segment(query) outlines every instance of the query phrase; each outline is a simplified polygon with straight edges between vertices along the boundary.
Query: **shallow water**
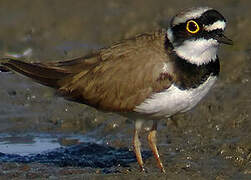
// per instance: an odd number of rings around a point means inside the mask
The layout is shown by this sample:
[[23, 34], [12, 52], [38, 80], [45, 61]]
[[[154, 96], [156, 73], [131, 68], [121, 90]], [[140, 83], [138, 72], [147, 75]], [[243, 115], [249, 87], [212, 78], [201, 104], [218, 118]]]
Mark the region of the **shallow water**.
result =
[[6, 137], [1, 137], [0, 140], [0, 145], [1, 153], [8, 154], [27, 155], [32, 154], [39, 153], [60, 147], [60, 144], [57, 142], [57, 138], [49, 138], [47, 137], [41, 138], [29, 136], [20, 137], [12, 136], [8, 136]]
[[[149, 148], [146, 141], [146, 136], [151, 126], [150, 122], [146, 122], [142, 134], [142, 144], [146, 154], [145, 163], [149, 173], [139, 173], [138, 167], [132, 151], [131, 139], [133, 132], [133, 119], [128, 119], [113, 113], [104, 113], [81, 104], [67, 101], [55, 96], [52, 89], [41, 86], [13, 73], [0, 73], [0, 153], [0, 177], [7, 178], [53, 178], [128, 179], [167, 179], [249, 179], [251, 175], [251, 101], [250, 97], [251, 91], [250, 79], [251, 75], [251, 66], [250, 5], [250, 1], [223, 0], [219, 1], [196, 1], [152, 0], [126, 1], [109, 0], [105, 1], [90, 0], [74, 2], [65, 0], [56, 1], [29, 1], [21, 0], [14, 3], [2, 0], [0, 8], [0, 53], [13, 56], [30, 61], [51, 61], [57, 59], [65, 59], [85, 55], [88, 51], [109, 45], [113, 42], [145, 32], [167, 26], [169, 19], [178, 11], [188, 7], [205, 5], [213, 7], [220, 11], [228, 21], [226, 35], [234, 40], [234, 47], [222, 46], [219, 52], [221, 63], [221, 72], [219, 80], [208, 96], [194, 109], [188, 113], [175, 116], [168, 120], [164, 120], [159, 123], [158, 140], [161, 157], [167, 170], [167, 176], [160, 175], [153, 157], [149, 156]], [[84, 160], [83, 156], [95, 157], [95, 153], [84, 154], [89, 147], [107, 150], [100, 154], [97, 162], [102, 162], [102, 158], [113, 158], [114, 164], [104, 163], [108, 166], [82, 166]], [[57, 153], [63, 153], [55, 157], [71, 157], [67, 152], [79, 152], [79, 156], [72, 157], [77, 162], [74, 167], [71, 159], [62, 167], [62, 158], [57, 165], [52, 162], [53, 158], [46, 156], [48, 152]], [[38, 154], [42, 154], [43, 159], [39, 159]], [[125, 166], [120, 166], [121, 162], [125, 162]]]
[[[28, 134], [20, 136], [15, 136], [4, 134], [0, 135], [0, 147], [1, 151], [0, 156], [0, 161], [6, 163], [23, 163], [27, 164], [34, 163], [43, 163], [50, 164], [54, 165], [58, 167], [81, 167], [102, 168], [104, 173], [108, 173], [108, 168], [119, 166], [126, 167], [131, 163], [136, 161], [135, 156], [133, 152], [125, 148], [114, 148], [107, 145], [102, 142], [95, 141], [94, 139], [82, 136], [83, 135], [72, 135], [72, 136], [60, 134], [55, 135], [43, 134]], [[150, 156], [150, 152], [143, 151], [143, 157], [146, 158]]]
[[95, 139], [81, 135], [73, 134], [75, 135], [56, 134], [52, 135], [52, 134], [39, 133], [35, 134], [36, 133], [31, 133], [29, 134], [16, 135], [4, 134], [0, 134], [0, 147], [1, 153], [8, 154], [19, 155], [23, 156], [35, 154], [40, 154], [46, 152], [51, 151], [57, 148], [70, 146], [71, 145], [75, 145], [81, 143], [94, 143], [98, 144], [102, 143], [99, 141], [95, 141]]

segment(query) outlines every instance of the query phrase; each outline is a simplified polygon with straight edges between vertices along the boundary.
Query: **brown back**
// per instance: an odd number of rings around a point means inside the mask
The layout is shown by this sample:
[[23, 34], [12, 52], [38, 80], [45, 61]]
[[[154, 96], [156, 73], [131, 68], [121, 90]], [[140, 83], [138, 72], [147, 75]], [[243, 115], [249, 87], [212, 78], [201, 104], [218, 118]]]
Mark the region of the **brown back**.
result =
[[154, 92], [158, 92], [169, 87], [171, 83], [168, 78], [162, 78], [161, 74], [163, 71], [164, 62], [168, 62], [169, 60], [165, 46], [166, 35], [165, 32], [155, 32], [157, 33], [140, 35], [133, 39], [126, 40], [120, 43], [114, 45], [107, 49], [103, 49], [94, 56], [84, 60], [82, 64], [89, 62], [89, 66], [87, 67], [79, 65], [77, 67], [83, 68], [74, 71], [79, 71], [77, 74], [69, 76], [59, 81], [60, 86], [59, 90], [63, 95], [104, 110], [121, 111], [129, 111], [133, 110], [135, 106], [141, 103]]

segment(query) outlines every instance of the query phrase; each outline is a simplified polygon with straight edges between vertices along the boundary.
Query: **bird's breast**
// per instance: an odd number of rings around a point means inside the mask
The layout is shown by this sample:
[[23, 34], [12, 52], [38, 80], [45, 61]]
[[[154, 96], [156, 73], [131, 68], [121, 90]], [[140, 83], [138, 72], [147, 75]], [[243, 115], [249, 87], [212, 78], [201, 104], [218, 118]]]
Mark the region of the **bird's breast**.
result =
[[217, 80], [217, 76], [209, 76], [207, 80], [202, 84], [195, 88], [185, 89], [180, 89], [174, 84], [172, 85], [167, 89], [161, 92], [153, 94], [142, 103], [139, 105], [135, 107], [134, 111], [145, 114], [150, 114], [155, 117], [162, 116], [169, 117], [177, 113], [181, 112], [185, 112], [189, 110], [195, 106], [208, 92], [216, 81]]

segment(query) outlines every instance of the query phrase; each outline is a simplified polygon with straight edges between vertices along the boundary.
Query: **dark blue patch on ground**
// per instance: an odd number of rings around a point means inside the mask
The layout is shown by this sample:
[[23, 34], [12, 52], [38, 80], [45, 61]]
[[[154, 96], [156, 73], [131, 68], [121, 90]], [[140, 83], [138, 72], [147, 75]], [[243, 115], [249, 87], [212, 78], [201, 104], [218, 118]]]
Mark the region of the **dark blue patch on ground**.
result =
[[[131, 162], [136, 162], [136, 158], [133, 152], [128, 150], [124, 148], [117, 149], [109, 146], [92, 143], [83, 143], [81, 144], [75, 145], [68, 147], [64, 147], [58, 148], [52, 151], [43, 153], [24, 156], [13, 154], [8, 154], [0, 153], [0, 162], [6, 162], [29, 163], [48, 163], [56, 165], [61, 167], [68, 166], [88, 167], [97, 168], [108, 168], [113, 166], [117, 166], [119, 165], [124, 167], [128, 167]], [[145, 159], [151, 156], [151, 151], [143, 151], [142, 154], [143, 158]]]

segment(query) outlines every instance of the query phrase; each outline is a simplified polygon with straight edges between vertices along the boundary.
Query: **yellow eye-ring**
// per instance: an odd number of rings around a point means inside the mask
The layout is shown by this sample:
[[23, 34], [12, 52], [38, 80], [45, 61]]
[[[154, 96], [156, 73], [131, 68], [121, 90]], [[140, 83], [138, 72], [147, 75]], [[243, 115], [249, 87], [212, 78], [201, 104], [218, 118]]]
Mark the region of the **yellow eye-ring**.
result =
[[197, 22], [193, 20], [190, 20], [187, 22], [186, 29], [188, 32], [193, 34], [197, 33], [200, 29], [200, 28]]

